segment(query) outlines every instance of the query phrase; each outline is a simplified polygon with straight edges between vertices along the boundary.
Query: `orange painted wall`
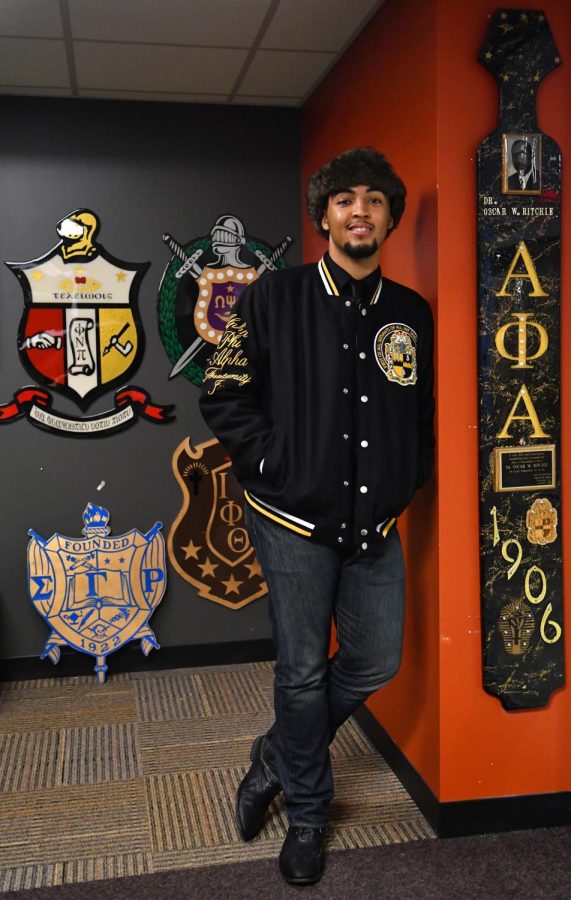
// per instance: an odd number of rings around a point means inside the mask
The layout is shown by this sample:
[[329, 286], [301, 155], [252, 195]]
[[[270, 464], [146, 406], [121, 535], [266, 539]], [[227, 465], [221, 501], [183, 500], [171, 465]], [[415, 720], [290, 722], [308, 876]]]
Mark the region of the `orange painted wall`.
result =
[[[437, 323], [437, 412], [438, 458], [435, 482], [422, 490], [401, 523], [408, 569], [407, 628], [403, 666], [395, 682], [368, 702], [371, 709], [441, 801], [571, 790], [568, 750], [571, 737], [571, 705], [569, 689], [558, 692], [545, 710], [510, 713], [482, 690], [478, 534], [476, 326], [475, 152], [482, 138], [496, 127], [497, 91], [493, 77], [475, 61], [495, 4], [477, 0], [459, 7], [456, 0], [388, 0], [303, 109], [303, 183], [318, 165], [340, 150], [366, 142], [385, 151], [409, 187], [409, 204], [401, 225], [383, 252], [383, 267], [387, 274], [416, 288], [432, 303]], [[571, 258], [569, 214], [571, 203], [571, 146], [571, 6], [558, 0], [544, 0], [541, 7], [547, 15], [564, 64], [540, 86], [538, 108], [540, 128], [558, 140], [564, 157], [563, 278], [562, 313], [563, 521], [564, 559], [571, 559], [571, 471], [566, 462], [571, 444], [571, 416], [565, 414], [571, 391], [571, 364], [564, 351], [571, 329]], [[304, 249], [306, 259], [316, 259], [324, 247], [307, 225]], [[570, 594], [566, 591], [566, 620], [571, 623]], [[570, 644], [564, 630], [569, 684]], [[520, 2], [503, 4], [521, 9]]]

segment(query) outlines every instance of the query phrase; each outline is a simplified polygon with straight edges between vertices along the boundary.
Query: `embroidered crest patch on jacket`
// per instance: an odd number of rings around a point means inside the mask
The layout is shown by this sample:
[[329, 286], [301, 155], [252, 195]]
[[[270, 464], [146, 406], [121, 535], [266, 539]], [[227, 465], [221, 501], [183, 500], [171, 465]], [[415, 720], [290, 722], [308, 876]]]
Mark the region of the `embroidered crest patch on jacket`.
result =
[[389, 323], [379, 330], [374, 339], [374, 349], [377, 362], [389, 381], [405, 386], [417, 384], [417, 359], [416, 355], [417, 335], [413, 329], [402, 323]]

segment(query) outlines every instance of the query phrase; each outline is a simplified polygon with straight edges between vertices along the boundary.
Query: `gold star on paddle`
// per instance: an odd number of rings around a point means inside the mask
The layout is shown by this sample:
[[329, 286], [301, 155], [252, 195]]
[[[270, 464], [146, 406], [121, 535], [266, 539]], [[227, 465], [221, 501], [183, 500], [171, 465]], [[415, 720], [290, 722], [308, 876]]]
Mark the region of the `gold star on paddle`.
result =
[[262, 577], [263, 575], [260, 565], [258, 561], [255, 557], [251, 563], [244, 563], [245, 567], [249, 570], [249, 577], [259, 576]]
[[185, 554], [185, 560], [187, 560], [191, 557], [194, 559], [198, 559], [198, 554], [202, 546], [195, 545], [191, 539], [186, 547], [181, 547], [181, 549]]
[[221, 582], [226, 586], [225, 594], [235, 593], [239, 595], [239, 588], [243, 581], [237, 581], [231, 573], [229, 580], [223, 581]]
[[40, 281], [43, 277], [43, 273], [41, 270], [37, 270], [32, 273], [32, 279], [36, 281]]
[[126, 279], [126, 273], [125, 273], [121, 271], [118, 273], [116, 273], [116, 278], [118, 282], [124, 282]]
[[197, 568], [200, 568], [202, 572], [202, 577], [210, 576], [215, 577], [215, 570], [219, 564], [213, 564], [207, 556], [204, 564], [199, 564]]

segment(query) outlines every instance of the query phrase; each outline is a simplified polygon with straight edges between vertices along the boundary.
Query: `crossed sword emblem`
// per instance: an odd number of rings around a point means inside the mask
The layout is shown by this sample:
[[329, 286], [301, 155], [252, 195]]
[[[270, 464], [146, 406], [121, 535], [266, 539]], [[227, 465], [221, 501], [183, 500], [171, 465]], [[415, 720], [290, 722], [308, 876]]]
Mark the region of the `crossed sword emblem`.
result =
[[[203, 266], [198, 265], [198, 261], [205, 251], [199, 248], [189, 256], [184, 249], [169, 233], [163, 234], [163, 240], [176, 257], [184, 263], [175, 274], [175, 278], [180, 279], [189, 271], [197, 278], [202, 274]], [[261, 249], [255, 249], [255, 254], [261, 262], [256, 271], [259, 277], [265, 270], [276, 271], [275, 263], [286, 251], [293, 239], [288, 234], [278, 245], [268, 257]], [[169, 375], [169, 380], [178, 375], [207, 342], [198, 335], [195, 340], [187, 347], [173, 367]]]

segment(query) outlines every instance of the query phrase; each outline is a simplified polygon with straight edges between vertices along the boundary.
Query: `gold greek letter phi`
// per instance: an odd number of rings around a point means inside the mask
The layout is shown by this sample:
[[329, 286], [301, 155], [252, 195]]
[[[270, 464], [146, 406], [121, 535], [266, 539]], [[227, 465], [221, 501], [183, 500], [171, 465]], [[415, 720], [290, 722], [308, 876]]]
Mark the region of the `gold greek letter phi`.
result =
[[220, 510], [220, 517], [225, 524], [235, 526], [242, 518], [243, 512], [239, 505], [234, 500], [230, 500], [222, 506]]
[[[533, 313], [529, 312], [514, 312], [510, 314], [515, 317], [517, 321], [509, 322], [501, 327], [496, 334], [495, 339], [496, 348], [501, 356], [509, 360], [516, 361], [510, 368], [532, 368], [530, 362], [539, 358], [546, 352], [549, 344], [548, 334], [545, 328], [537, 322], [529, 320]], [[517, 355], [510, 354], [507, 350], [505, 344], [506, 335], [511, 328], [517, 328]], [[539, 336], [539, 347], [534, 354], [528, 355], [527, 345], [528, 341], [528, 328], [535, 328]]]

